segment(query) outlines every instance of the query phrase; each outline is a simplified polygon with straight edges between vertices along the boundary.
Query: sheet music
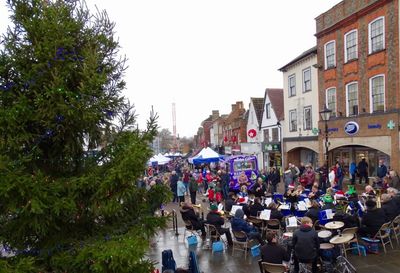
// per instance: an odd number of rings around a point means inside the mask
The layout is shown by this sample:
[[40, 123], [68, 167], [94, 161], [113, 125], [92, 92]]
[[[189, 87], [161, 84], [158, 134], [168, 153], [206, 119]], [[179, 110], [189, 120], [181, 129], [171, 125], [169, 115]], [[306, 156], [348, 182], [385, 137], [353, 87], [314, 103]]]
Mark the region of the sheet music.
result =
[[265, 210], [261, 211], [259, 218], [264, 220], [268, 220], [270, 219], [271, 211], [272, 210], [263, 209]]
[[298, 204], [298, 210], [301, 211], [305, 211], [307, 210], [307, 206], [305, 202], [303, 201], [299, 201]]
[[233, 204], [230, 214], [234, 216], [236, 212], [238, 209], [242, 209], [242, 206], [234, 205]]
[[324, 211], [326, 212], [327, 219], [333, 219], [334, 213], [333, 214], [332, 209], [328, 209]]
[[311, 202], [309, 198], [305, 198], [304, 201], [307, 207], [311, 207]]
[[290, 209], [289, 205], [287, 204], [284, 204], [280, 205], [280, 207], [281, 211], [283, 209]]
[[272, 202], [272, 198], [266, 198], [264, 203], [265, 203], [266, 206], [270, 206], [268, 205]]
[[294, 227], [292, 226], [297, 226], [297, 218], [294, 216], [290, 217], [288, 219], [288, 226]]
[[218, 211], [222, 211], [224, 207], [225, 206], [221, 203], [219, 204], [218, 205]]

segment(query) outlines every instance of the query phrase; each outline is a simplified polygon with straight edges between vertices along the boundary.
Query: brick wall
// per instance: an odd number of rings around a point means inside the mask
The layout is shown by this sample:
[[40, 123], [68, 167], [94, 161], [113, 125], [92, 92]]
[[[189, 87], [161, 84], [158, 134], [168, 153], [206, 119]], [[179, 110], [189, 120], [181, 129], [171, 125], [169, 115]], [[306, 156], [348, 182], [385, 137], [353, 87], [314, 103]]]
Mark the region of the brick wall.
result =
[[[387, 136], [389, 140], [391, 161], [396, 169], [400, 171], [399, 150], [399, 129], [391, 130], [386, 127], [388, 120], [393, 120], [397, 125], [399, 121], [400, 98], [399, 89], [399, 12], [398, 0], [345, 0], [316, 18], [317, 32], [318, 64], [320, 68], [318, 75], [319, 103], [322, 110], [326, 97], [326, 88], [336, 87], [337, 113], [341, 112], [342, 116], [328, 122], [330, 128], [336, 128], [340, 130], [331, 134], [329, 138], [342, 138], [341, 143], [345, 143], [347, 139], [350, 146], [352, 138], [345, 134], [343, 129], [346, 122], [354, 119], [360, 126], [360, 131], [357, 137], [366, 137]], [[379, 114], [370, 114], [370, 103], [369, 82], [370, 78], [379, 74], [385, 74], [385, 113]], [[368, 23], [381, 16], [385, 16], [385, 49], [372, 54], [368, 54]], [[353, 29], [358, 29], [358, 59], [344, 64], [344, 34]], [[346, 117], [346, 95], [345, 85], [354, 81], [358, 81], [358, 102], [360, 116]], [[331, 40], [336, 40], [336, 67], [325, 71], [324, 64], [324, 45]], [[322, 162], [324, 149], [323, 136], [319, 137], [320, 162]], [[381, 124], [381, 129], [368, 129], [368, 124]], [[383, 143], [367, 143], [369, 147], [377, 149]], [[319, 128], [324, 131], [324, 124], [320, 121]]]

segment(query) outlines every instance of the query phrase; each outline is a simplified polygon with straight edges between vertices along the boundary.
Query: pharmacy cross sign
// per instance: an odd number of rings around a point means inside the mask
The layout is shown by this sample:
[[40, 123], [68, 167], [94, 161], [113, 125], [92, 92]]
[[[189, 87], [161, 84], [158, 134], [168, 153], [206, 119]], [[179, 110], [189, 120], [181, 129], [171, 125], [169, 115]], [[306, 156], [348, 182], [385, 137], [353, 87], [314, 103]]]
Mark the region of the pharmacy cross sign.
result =
[[394, 129], [396, 124], [395, 124], [393, 120], [390, 120], [387, 124], [387, 128], [390, 128], [388, 129], [393, 130]]

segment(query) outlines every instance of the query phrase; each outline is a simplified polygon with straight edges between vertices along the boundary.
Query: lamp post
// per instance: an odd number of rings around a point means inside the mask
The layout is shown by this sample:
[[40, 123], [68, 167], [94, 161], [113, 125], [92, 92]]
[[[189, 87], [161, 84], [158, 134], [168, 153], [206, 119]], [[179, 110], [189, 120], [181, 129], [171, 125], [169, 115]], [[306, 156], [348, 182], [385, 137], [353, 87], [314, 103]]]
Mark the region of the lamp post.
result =
[[325, 128], [324, 132], [325, 136], [325, 155], [326, 173], [326, 177], [325, 184], [323, 188], [324, 191], [325, 189], [327, 184], [328, 176], [328, 169], [329, 171], [328, 165], [329, 161], [328, 160], [328, 149], [329, 145], [328, 138], [328, 121], [332, 112], [332, 110], [328, 109], [325, 104], [323, 110], [319, 112], [321, 118], [324, 122], [325, 124]]

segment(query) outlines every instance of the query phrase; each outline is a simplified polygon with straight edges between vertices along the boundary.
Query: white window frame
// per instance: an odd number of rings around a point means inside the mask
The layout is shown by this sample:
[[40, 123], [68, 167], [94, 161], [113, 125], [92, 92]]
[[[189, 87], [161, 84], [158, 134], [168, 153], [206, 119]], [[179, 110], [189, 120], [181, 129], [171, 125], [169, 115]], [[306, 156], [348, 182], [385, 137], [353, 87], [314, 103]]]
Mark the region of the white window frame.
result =
[[[312, 130], [312, 107], [311, 105], [309, 106], [305, 106], [303, 109], [303, 118], [304, 116], [303, 125], [303, 130]], [[306, 119], [306, 110], [310, 109], [308, 110], [310, 110], [310, 126], [311, 127], [307, 128]]]
[[[354, 30], [351, 30], [344, 35], [344, 53], [345, 63], [352, 60], [358, 59], [358, 30], [356, 29], [352, 29]], [[348, 55], [347, 40], [349, 35], [353, 34], [354, 33], [355, 33], [356, 40], [355, 51], [356, 53], [356, 57], [351, 59], [348, 59]]]
[[379, 74], [374, 76], [369, 79], [369, 90], [370, 108], [370, 113], [374, 113], [373, 109], [372, 92], [372, 83], [373, 79], [374, 79], [378, 77], [383, 77], [383, 109], [384, 113], [386, 110], [386, 102], [385, 98], [386, 92], [385, 87], [385, 75], [383, 74]]
[[266, 142], [270, 142], [270, 138], [269, 129], [264, 129], [263, 132], [264, 141]]
[[[293, 74], [289, 76], [288, 77], [288, 96], [291, 97], [296, 96], [296, 76], [297, 75]], [[291, 79], [293, 79], [294, 85], [294, 92], [292, 95], [291, 88], [291, 84], [290, 86]]]
[[[385, 18], [384, 16], [380, 16], [372, 21], [368, 24], [368, 50], [369, 54], [371, 54], [375, 52], [378, 52], [385, 49]], [[377, 51], [372, 51], [372, 44], [371, 29], [371, 25], [377, 21], [379, 20], [382, 20], [383, 24], [382, 23], [383, 31], [382, 35], [383, 41], [383, 45], [382, 49], [376, 50]]]
[[[331, 115], [332, 117], [336, 117], [337, 115], [337, 104], [338, 106], [337, 97], [337, 88], [335, 87], [330, 87], [325, 90], [325, 103], [327, 108], [331, 110], [332, 110], [332, 114]], [[330, 89], [334, 89], [335, 91], [335, 109], [330, 109], [328, 106], [328, 92]]]
[[357, 86], [357, 102], [358, 110], [356, 114], [354, 115], [358, 115], [359, 113], [359, 101], [358, 97], [359, 93], [358, 82], [356, 81], [352, 81], [354, 82], [350, 82], [345, 86], [346, 94], [346, 115], [347, 117], [351, 116], [355, 116], [350, 114], [349, 101], [349, 93], [348, 95], [349, 90], [349, 86], [356, 84]]
[[[303, 93], [307, 92], [312, 90], [312, 82], [311, 71], [311, 67], [306, 67], [308, 68], [305, 68], [302, 72]], [[310, 76], [309, 81], [309, 89], [306, 89], [305, 74], [308, 70]]]
[[[279, 141], [279, 128], [277, 127], [273, 127], [272, 129], [271, 127], [272, 142], [276, 142]], [[276, 138], [274, 138], [274, 133], [276, 134]]]
[[266, 119], [270, 119], [271, 117], [271, 103], [267, 103], [265, 106], [266, 112]]
[[[295, 132], [298, 130], [297, 126], [298, 128], [297, 115], [297, 110], [295, 109], [293, 110], [289, 110], [289, 131], [291, 132]], [[296, 114], [295, 115], [296, 125], [296, 129], [293, 129], [292, 122], [292, 113]]]
[[[324, 56], [325, 70], [330, 69], [336, 67], [336, 41], [334, 40], [332, 40], [325, 43], [324, 48]], [[333, 43], [333, 54], [334, 56], [333, 61], [333, 65], [328, 67], [327, 58], [327, 49], [326, 51], [327, 46], [331, 43]]]

